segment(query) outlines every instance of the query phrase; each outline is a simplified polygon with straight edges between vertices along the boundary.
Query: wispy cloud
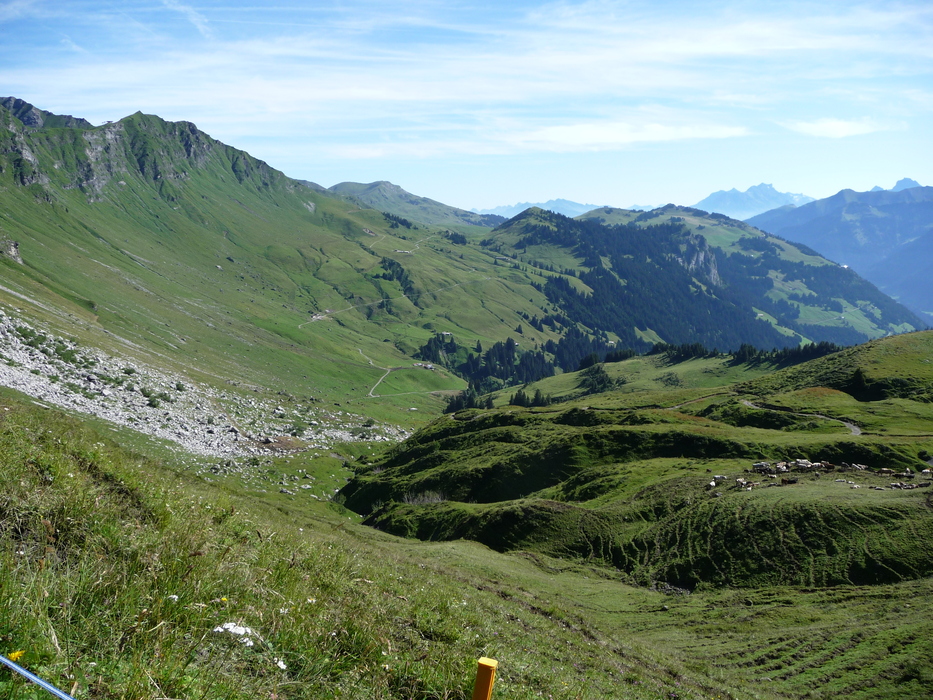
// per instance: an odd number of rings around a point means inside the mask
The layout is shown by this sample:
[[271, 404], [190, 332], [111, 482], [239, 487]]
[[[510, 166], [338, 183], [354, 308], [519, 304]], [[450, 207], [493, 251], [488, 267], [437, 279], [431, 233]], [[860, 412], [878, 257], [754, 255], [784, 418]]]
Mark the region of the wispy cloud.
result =
[[874, 120], [867, 118], [851, 120], [832, 118], [824, 118], [816, 120], [788, 122], [784, 123], [785, 127], [794, 131], [811, 136], [823, 138], [842, 138], [868, 134], [886, 130], [889, 128], [875, 122]]
[[[790, 5], [684, 0], [601, 0], [501, 3], [468, 1], [408, 0], [390, 6], [376, 0], [331, 0], [278, 7], [237, 0], [122, 0], [117, 11], [92, 0], [0, 2], [0, 15], [35, 30], [35, 51], [0, 43], [0, 85], [44, 108], [68, 105], [66, 111], [100, 122], [140, 110], [194, 122], [216, 137], [242, 147], [262, 146], [295, 162], [329, 158], [338, 161], [483, 155], [516, 156], [635, 151], [635, 146], [677, 144], [677, 148], [748, 148], [763, 133], [776, 140], [800, 133], [844, 144], [843, 137], [900, 129], [899, 120], [930, 118], [933, 5], [921, 0], [838, 0], [794, 0]], [[188, 22], [197, 32], [178, 32]]]
[[694, 139], [718, 139], [744, 136], [749, 133], [747, 128], [740, 126], [706, 125], [677, 125], [654, 123], [639, 125], [623, 122], [591, 122], [546, 127], [517, 137], [517, 141], [523, 145], [561, 151], [614, 149], [638, 143], [666, 142]]
[[36, 4], [35, 0], [12, 0], [8, 2], [0, 3], [0, 22], [8, 21], [22, 17], [31, 14], [35, 8]]
[[64, 36], [61, 40], [61, 44], [67, 48], [78, 53], [84, 54], [88, 54], [88, 51], [76, 43], [68, 36]]
[[191, 6], [185, 5], [175, 0], [162, 0], [163, 5], [167, 8], [181, 13], [184, 17], [194, 25], [202, 36], [208, 39], [212, 39], [214, 35], [212, 30], [206, 18]]

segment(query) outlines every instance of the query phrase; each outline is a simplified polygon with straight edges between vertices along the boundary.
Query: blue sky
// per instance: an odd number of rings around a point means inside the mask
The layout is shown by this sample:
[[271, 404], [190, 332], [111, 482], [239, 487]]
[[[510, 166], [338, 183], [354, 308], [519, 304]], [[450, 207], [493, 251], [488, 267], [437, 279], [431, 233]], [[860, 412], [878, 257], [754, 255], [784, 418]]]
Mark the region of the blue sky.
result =
[[933, 2], [813, 2], [657, 2], [598, 0], [579, 2], [476, 2], [336, 0], [270, 3], [211, 0], [66, 0], [0, 0], [0, 95], [14, 95], [50, 111], [81, 116], [97, 124], [139, 111], [191, 122], [214, 137], [249, 152], [289, 175], [329, 186], [342, 181], [389, 180], [414, 193], [468, 209], [561, 197], [593, 204], [693, 204], [715, 190], [772, 183], [778, 190], [824, 197], [844, 188], [890, 187], [905, 176], [933, 186]]

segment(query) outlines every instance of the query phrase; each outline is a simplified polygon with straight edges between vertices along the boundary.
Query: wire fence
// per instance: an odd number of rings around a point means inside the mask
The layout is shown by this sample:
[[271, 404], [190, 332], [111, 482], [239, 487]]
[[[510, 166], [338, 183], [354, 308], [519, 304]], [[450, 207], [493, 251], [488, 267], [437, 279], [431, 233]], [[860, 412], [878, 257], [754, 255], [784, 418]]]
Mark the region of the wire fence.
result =
[[[476, 678], [474, 687], [473, 700], [490, 700], [492, 693], [498, 661], [484, 657], [479, 659]], [[60, 690], [46, 681], [27, 670], [8, 658], [0, 654], [0, 662], [15, 672], [44, 689], [61, 700], [75, 700], [72, 696]]]
[[15, 672], [44, 689], [61, 700], [75, 700], [73, 697], [62, 691], [1, 654], [0, 655], [0, 662]]

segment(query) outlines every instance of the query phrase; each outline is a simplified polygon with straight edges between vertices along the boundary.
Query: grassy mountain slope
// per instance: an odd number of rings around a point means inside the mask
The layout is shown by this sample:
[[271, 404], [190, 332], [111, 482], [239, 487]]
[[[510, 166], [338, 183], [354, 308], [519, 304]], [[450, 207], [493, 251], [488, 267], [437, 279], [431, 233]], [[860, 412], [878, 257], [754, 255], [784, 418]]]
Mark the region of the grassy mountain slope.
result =
[[[468, 698], [478, 656], [503, 658], [496, 697], [613, 697], [615, 679], [625, 674], [645, 685], [636, 698], [655, 698], [681, 680], [676, 667], [597, 631], [572, 609], [503, 583], [497, 584], [427, 555], [410, 553], [386, 539], [367, 537], [331, 507], [286, 515], [242, 495], [207, 487], [113, 443], [61, 416], [5, 396], [2, 400], [0, 494], [0, 642], [3, 652], [26, 651], [18, 662], [78, 697], [373, 698]], [[585, 691], [577, 667], [552, 663], [546, 652], [558, 639], [567, 654], [579, 659], [587, 676]], [[0, 692], [18, 697], [38, 697], [4, 670], [0, 672]], [[691, 676], [682, 685], [702, 691], [708, 680]], [[650, 675], [663, 667], [668, 678], [656, 683]], [[239, 634], [222, 630], [227, 623], [241, 626]]]
[[[930, 488], [889, 489], [890, 473], [921, 472], [933, 446], [929, 397], [933, 379], [926, 367], [933, 348], [933, 334], [927, 332], [888, 338], [741, 383], [711, 386], [726, 362], [722, 359], [692, 360], [689, 368], [668, 367], [667, 390], [623, 388], [536, 409], [506, 406], [490, 411], [462, 412], [437, 420], [375, 465], [362, 470], [343, 491], [348, 506], [369, 516], [368, 523], [391, 532], [426, 539], [471, 538], [500, 550], [529, 549], [553, 556], [603, 562], [643, 585], [657, 580], [678, 586], [859, 585], [915, 579], [933, 575], [933, 555], [920, 544], [933, 533]], [[835, 464], [786, 474], [798, 483], [781, 487], [780, 479], [749, 473], [755, 461], [790, 461], [801, 458]], [[611, 380], [626, 377], [625, 363], [642, 359], [608, 364]], [[527, 387], [549, 393], [549, 383], [566, 380], [566, 375]], [[684, 381], [704, 363], [707, 380]], [[761, 484], [749, 492], [737, 479]], [[843, 464], [869, 465], [867, 470]]]
[[[453, 244], [438, 230], [394, 228], [384, 216], [307, 188], [242, 152], [219, 143], [187, 123], [169, 123], [141, 113], [99, 128], [27, 128], [6, 110], [3, 117], [0, 232], [12, 254], [2, 256], [4, 300], [57, 327], [62, 334], [184, 369], [203, 381], [235, 382], [297, 394], [366, 402], [377, 413], [405, 422], [411, 405], [435, 410], [440, 401], [429, 392], [463, 387], [458, 377], [412, 368], [411, 353], [440, 330], [457, 331], [466, 341], [503, 339], [520, 320], [517, 311], [539, 311], [545, 300], [530, 286], [528, 278], [494, 267], [492, 256], [474, 246]], [[380, 386], [380, 400], [369, 399], [370, 389], [390, 370]], [[385, 259], [399, 263], [394, 272], [383, 267]]]
[[[616, 276], [625, 289], [612, 295], [620, 299], [649, 284], [656, 288], [648, 295], [660, 308], [652, 318], [663, 318], [663, 308], [671, 315], [666, 325], [648, 329], [668, 342], [701, 342], [710, 347], [738, 347], [722, 333], [740, 329], [760, 347], [788, 345], [801, 339], [852, 344], [880, 335], [925, 327], [922, 321], [853, 273], [830, 262], [806, 248], [763, 233], [739, 221], [691, 209], [669, 205], [646, 213], [602, 207], [579, 218], [580, 226], [543, 213], [517, 218], [498, 230], [493, 244], [525, 260], [589, 269], [591, 279], [595, 270], [611, 290], [618, 286], [610, 277]], [[650, 337], [645, 321], [632, 316], [632, 311], [622, 308], [614, 316], [631, 317], [638, 335]], [[559, 250], [575, 250], [575, 259], [555, 258], [553, 251], [559, 244]], [[713, 319], [728, 309], [732, 320], [727, 329]], [[613, 233], [595, 234], [603, 229], [585, 230], [595, 222], [610, 226]], [[651, 279], [643, 281], [634, 275], [655, 268]]]
[[[0, 404], [0, 652], [24, 651], [18, 662], [77, 697], [374, 698], [470, 698], [476, 658], [484, 654], [500, 660], [495, 698], [682, 700], [801, 697], [910, 698], [928, 696], [933, 680], [922, 660], [930, 654], [933, 589], [929, 580], [861, 588], [770, 588], [697, 592], [691, 595], [627, 586], [613, 572], [529, 553], [502, 555], [468, 542], [424, 543], [401, 540], [357, 525], [332, 503], [298, 509], [284, 505], [275, 508], [244, 493], [194, 480], [165, 463], [135, 453], [64, 416], [4, 393]], [[39, 700], [38, 690], [0, 669], [0, 693]], [[216, 630], [229, 622], [251, 630], [247, 636]]]
[[[186, 474], [190, 458], [162, 448], [164, 462], [123, 448], [112, 436], [149, 452], [152, 444], [103, 422], [104, 434], [4, 390], [0, 405], [0, 653], [24, 650], [21, 662], [79, 697], [467, 698], [477, 655], [501, 659], [496, 698], [773, 698], [804, 695], [882, 698], [929, 696], [933, 681], [922, 660], [930, 655], [933, 590], [929, 577], [927, 489], [868, 491], [895, 478], [873, 470], [920, 468], [931, 450], [928, 376], [929, 336], [913, 333], [770, 376], [773, 367], [705, 357], [674, 364], [659, 355], [605, 365], [618, 390], [581, 397], [585, 377], [569, 372], [530, 385], [569, 401], [535, 411], [502, 406], [512, 388], [498, 393], [499, 409], [446, 416], [386, 456], [359, 444], [349, 458], [372, 457], [343, 497], [376, 509], [371, 519], [387, 529], [435, 538], [475, 536], [513, 554], [462, 541], [422, 543], [363, 528], [356, 515], [325, 499], [350, 473], [340, 453], [201, 463], [205, 481]], [[413, 353], [440, 333], [453, 333], [463, 347], [519, 335], [523, 349], [542, 347], [581, 327], [543, 291], [552, 277], [585, 292], [586, 257], [576, 241], [539, 243], [532, 263], [509, 239], [518, 229], [461, 229], [462, 240], [421, 222], [409, 229], [375, 211], [302, 184], [187, 125], [138, 114], [101, 128], [16, 103], [16, 114], [0, 106], [0, 304], [15, 317], [28, 317], [81, 342], [248, 396], [336, 402], [354, 411], [412, 426], [440, 408], [438, 393], [465, 385], [450, 373], [413, 366]], [[797, 455], [862, 461], [873, 469], [843, 474], [864, 488], [806, 475], [793, 487], [717, 493], [705, 486], [714, 474], [743, 475], [752, 459]], [[712, 249], [745, 237], [728, 223], [710, 233], [708, 246], [681, 233], [679, 256], [701, 295]], [[277, 486], [297, 483], [314, 463], [317, 496], [301, 500]], [[0, 695], [40, 697], [2, 671]], [[254, 629], [252, 648], [217, 628], [226, 622]], [[810, 254], [774, 241], [778, 257]], [[668, 341], [649, 323], [638, 338]], [[696, 587], [690, 596], [662, 582]]]
[[844, 190], [833, 196], [795, 209], [778, 209], [749, 219], [749, 223], [767, 231], [810, 246], [829, 258], [852, 267], [872, 282], [930, 322], [930, 296], [925, 273], [933, 262], [930, 256], [930, 245], [921, 243], [933, 230], [933, 188], [916, 186], [897, 191], [859, 192]]
[[[520, 218], [490, 235], [489, 229], [412, 224], [291, 179], [251, 156], [214, 140], [191, 124], [139, 114], [100, 127], [48, 114], [30, 126], [0, 106], [0, 184], [4, 207], [0, 214], [0, 299], [11, 313], [39, 320], [58, 334], [187, 375], [192, 380], [275, 396], [279, 393], [340, 403], [352, 411], [405, 425], [420, 424], [443, 405], [443, 393], [462, 388], [464, 381], [440, 366], [430, 371], [414, 364], [415, 355], [438, 334], [452, 334], [465, 357], [478, 341], [486, 347], [514, 335], [522, 346], [517, 356], [537, 350], [536, 367], [558, 359], [571, 370], [585, 349], [578, 341], [567, 353], [553, 346], [570, 332], [591, 343], [627, 340], [634, 344], [686, 341], [691, 320], [678, 326], [653, 286], [639, 290], [633, 306], [651, 309], [626, 328], [612, 328], [590, 313], [578, 313], [582, 300], [566, 293], [550, 296], [545, 290], [559, 282], [586, 293], [578, 240], [551, 241], [535, 250], [535, 265], [501, 254], [529, 220]], [[889, 312], [863, 294], [833, 300], [834, 290], [817, 289], [817, 302], [800, 305], [800, 332], [771, 318], [766, 294], [759, 310], [724, 298], [702, 279], [713, 262], [699, 238], [685, 237], [692, 249], [659, 256], [685, 302], [698, 297], [718, 319], [704, 326], [721, 334], [722, 346], [784, 344], [842, 334], [851, 340], [912, 327], [908, 318], [895, 323]], [[843, 325], [825, 305], [843, 307], [848, 320]], [[651, 263], [638, 263], [632, 272], [649, 279]], [[15, 103], [19, 115], [38, 114], [32, 105]], [[613, 289], [618, 305], [626, 290]]]
[[400, 187], [384, 180], [367, 184], [346, 182], [329, 187], [329, 191], [338, 195], [350, 197], [379, 211], [391, 213], [413, 221], [435, 226], [464, 226], [493, 227], [506, 220], [500, 216], [479, 214], [440, 203], [434, 200], [409, 193]]

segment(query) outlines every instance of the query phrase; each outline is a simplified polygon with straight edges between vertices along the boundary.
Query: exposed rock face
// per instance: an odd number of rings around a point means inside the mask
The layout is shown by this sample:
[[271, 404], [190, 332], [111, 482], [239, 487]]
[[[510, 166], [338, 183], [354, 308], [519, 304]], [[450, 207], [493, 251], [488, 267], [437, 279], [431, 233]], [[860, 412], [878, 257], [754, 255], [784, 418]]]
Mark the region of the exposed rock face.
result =
[[718, 271], [716, 257], [705, 238], [699, 235], [693, 234], [688, 239], [683, 256], [680, 260], [681, 264], [692, 273], [704, 276], [715, 286], [722, 286], [722, 281]]
[[[296, 401], [286, 406], [209, 386], [145, 365], [137, 359], [114, 356], [89, 349], [0, 311], [0, 353], [6, 361], [0, 363], [0, 385], [19, 390], [45, 403], [92, 415], [177, 444], [179, 450], [202, 455], [223, 456], [274, 454], [282, 448], [281, 441], [267, 435], [300, 437], [303, 445], [288, 445], [289, 450], [330, 448], [334, 443], [360, 440], [394, 442], [408, 437], [405, 431], [389, 425], [368, 426], [361, 417]], [[234, 421], [250, 431], [238, 429]]]
[[31, 104], [19, 98], [13, 97], [4, 97], [0, 99], [0, 104], [7, 109], [28, 128], [37, 129], [47, 126], [81, 128], [92, 128], [93, 124], [82, 118], [77, 118], [70, 115], [58, 115], [37, 108]]
[[[50, 202], [55, 188], [83, 190], [91, 203], [105, 200], [108, 186], [121, 185], [130, 178], [140, 178], [156, 188], [160, 197], [172, 202], [180, 196], [179, 189], [195, 169], [213, 168], [230, 173], [240, 182], [263, 188], [288, 179], [284, 175], [246, 153], [220, 143], [189, 122], [168, 122], [158, 117], [138, 112], [123, 119], [97, 127], [82, 119], [52, 114], [14, 97], [0, 98], [0, 173], [9, 165], [16, 184], [23, 186], [39, 184], [48, 189]], [[34, 134], [42, 130], [45, 137], [37, 141]]]
[[18, 242], [8, 239], [0, 239], [0, 256], [5, 256], [10, 258], [23, 265], [23, 261], [19, 251], [19, 246]]

